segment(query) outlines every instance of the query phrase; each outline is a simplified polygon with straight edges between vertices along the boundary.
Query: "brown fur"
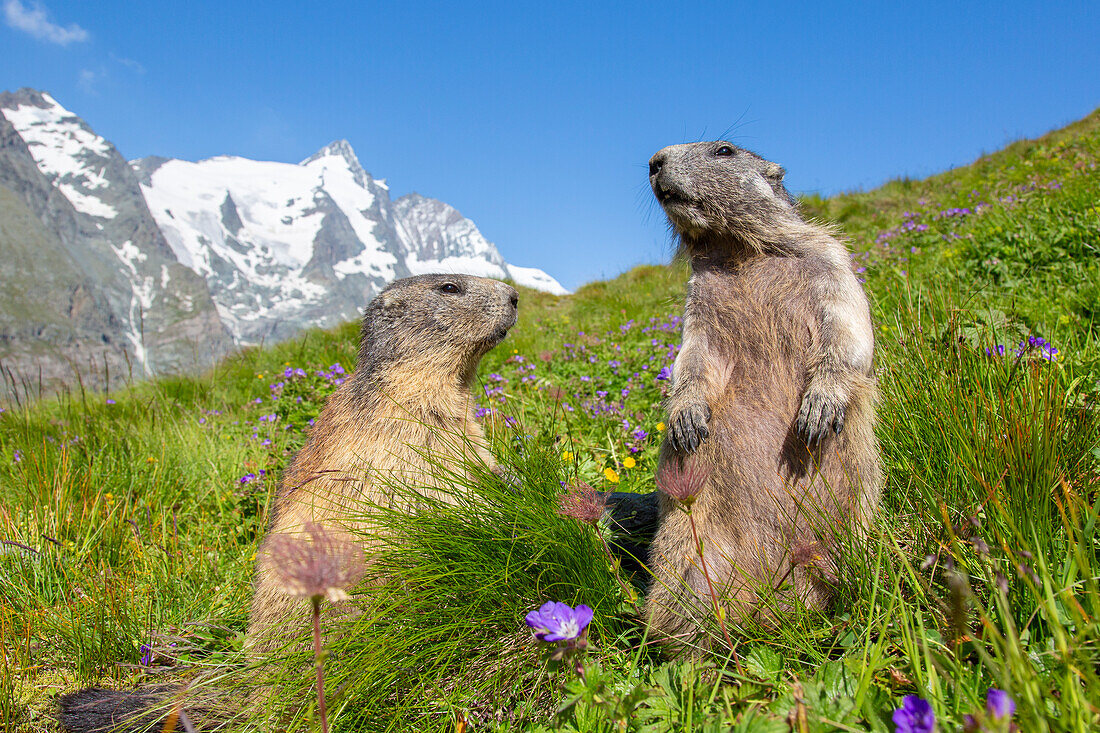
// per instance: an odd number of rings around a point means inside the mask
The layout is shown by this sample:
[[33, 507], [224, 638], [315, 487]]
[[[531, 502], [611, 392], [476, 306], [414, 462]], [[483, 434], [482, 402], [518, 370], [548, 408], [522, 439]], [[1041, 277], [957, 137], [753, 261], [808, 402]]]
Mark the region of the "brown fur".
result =
[[[709, 573], [728, 617], [769, 616], [795, 604], [821, 609], [831, 594], [827, 576], [836, 570], [829, 553], [839, 536], [863, 530], [878, 506], [881, 476], [875, 433], [875, 382], [871, 364], [873, 341], [868, 303], [851, 267], [846, 247], [826, 228], [803, 221], [782, 184], [782, 168], [725, 142], [666, 147], [651, 160], [651, 182], [692, 266], [680, 352], [673, 367], [673, 387], [668, 400], [669, 428], [660, 463], [696, 461], [711, 471], [692, 508]], [[655, 578], [647, 599], [647, 618], [654, 633], [675, 645], [710, 643], [698, 638], [700, 625], [714, 614], [687, 516], [670, 497], [662, 495], [659, 528], [649, 554]], [[784, 584], [797, 595], [764, 610], [761, 591]]]
[[[302, 602], [285, 594], [267, 548], [272, 536], [300, 531], [306, 522], [317, 522], [350, 535], [360, 545], [371, 506], [392, 504], [391, 489], [397, 482], [428, 490], [440, 486], [439, 467], [432, 464], [442, 459], [458, 469], [472, 459], [493, 465], [484, 434], [474, 415], [475, 404], [471, 389], [479, 359], [502, 339], [516, 319], [517, 291], [501, 282], [468, 276], [428, 275], [396, 281], [379, 294], [367, 309], [363, 324], [358, 367], [352, 376], [328, 399], [308, 440], [285, 471], [275, 503], [269, 532], [259, 552], [248, 636], [253, 646], [269, 646], [267, 630], [275, 628], [274, 641], [289, 633], [287, 619], [300, 617], [303, 630], [305, 622]], [[440, 292], [447, 283], [461, 288], [461, 295]], [[431, 493], [447, 501], [447, 489]]]

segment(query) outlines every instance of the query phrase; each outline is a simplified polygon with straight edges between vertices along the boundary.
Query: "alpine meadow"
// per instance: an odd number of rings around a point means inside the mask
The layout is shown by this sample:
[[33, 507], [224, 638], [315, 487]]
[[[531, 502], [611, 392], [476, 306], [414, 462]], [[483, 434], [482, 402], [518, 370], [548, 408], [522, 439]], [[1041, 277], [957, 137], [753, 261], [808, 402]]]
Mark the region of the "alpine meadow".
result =
[[[372, 579], [348, 590], [359, 613], [330, 619], [322, 630], [326, 721], [336, 731], [858, 731], [931, 730], [899, 724], [895, 711], [933, 716], [938, 730], [1008, 730], [1009, 718], [1021, 731], [1088, 731], [1100, 728], [1100, 114], [1099, 109], [1078, 123], [924, 180], [896, 180], [870, 192], [803, 198], [801, 212], [842, 232], [872, 303], [880, 395], [878, 433], [886, 479], [881, 510], [867, 537], [851, 537], [838, 552], [834, 604], [824, 612], [796, 611], [784, 619], [712, 617], [710, 653], [671, 659], [649, 637], [641, 618], [646, 576], [613, 549], [622, 538], [609, 520], [583, 511], [587, 490], [653, 492], [671, 365], [678, 352], [687, 270], [683, 263], [638, 268], [565, 296], [521, 289], [518, 325], [481, 363], [476, 394], [499, 467], [438, 465], [458, 486], [456, 504], [422, 496], [416, 514], [373, 507]], [[308, 639], [260, 661], [244, 647], [253, 568], [279, 475], [330, 394], [356, 366], [358, 322], [270, 346], [237, 351], [200, 376], [161, 377], [107, 393], [77, 386], [57, 395], [41, 394], [33, 383], [9, 379], [0, 423], [0, 712], [7, 731], [56, 731], [56, 697], [90, 685], [126, 689], [163, 685], [179, 690], [183, 704], [223, 696], [228, 730], [315, 730], [322, 724]], [[587, 635], [574, 645], [534, 638], [525, 617], [549, 601], [592, 609]], [[263, 710], [234, 699], [263, 698]]]

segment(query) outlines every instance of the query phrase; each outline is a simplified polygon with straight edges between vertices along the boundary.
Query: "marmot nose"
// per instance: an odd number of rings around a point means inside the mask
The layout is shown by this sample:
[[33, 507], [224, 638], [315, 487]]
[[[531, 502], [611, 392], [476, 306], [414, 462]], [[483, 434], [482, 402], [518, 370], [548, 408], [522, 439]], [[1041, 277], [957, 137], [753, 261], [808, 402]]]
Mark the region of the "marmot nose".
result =
[[518, 295], [519, 294], [513, 293], [510, 298], [510, 302], [513, 308], [518, 308], [518, 304], [519, 300]]
[[651, 177], [656, 175], [660, 172], [664, 165], [666, 160], [666, 156], [663, 152], [659, 152], [652, 157], [649, 162], [649, 174]]

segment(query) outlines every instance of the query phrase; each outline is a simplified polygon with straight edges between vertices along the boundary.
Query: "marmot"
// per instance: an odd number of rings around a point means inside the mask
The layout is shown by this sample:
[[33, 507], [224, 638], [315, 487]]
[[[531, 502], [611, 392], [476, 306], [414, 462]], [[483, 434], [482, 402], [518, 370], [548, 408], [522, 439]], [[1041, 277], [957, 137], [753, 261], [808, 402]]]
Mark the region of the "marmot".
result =
[[[494, 465], [484, 433], [475, 418], [472, 388], [480, 358], [503, 339], [517, 319], [518, 294], [515, 289], [499, 281], [463, 275], [421, 275], [392, 282], [371, 301], [364, 315], [357, 366], [353, 374], [328, 399], [308, 439], [282, 475], [267, 535], [258, 553], [254, 596], [251, 607], [247, 644], [255, 651], [273, 647], [307, 627], [307, 604], [284, 593], [265, 550], [275, 535], [298, 532], [308, 522], [322, 523], [328, 530], [361, 540], [355, 531], [364, 528], [356, 518], [368, 515], [371, 506], [389, 503], [392, 482], [407, 482], [416, 487], [440, 487], [441, 473], [432, 461], [453, 461], [452, 470], [471, 459]], [[59, 702], [62, 726], [75, 733], [112, 730], [134, 715], [131, 731], [159, 730], [161, 715], [150, 710], [172, 697], [172, 690], [116, 691], [91, 688], [63, 697]]]
[[[248, 636], [256, 644], [267, 628], [285, 629], [283, 621], [300, 614], [302, 602], [285, 594], [265, 550], [270, 537], [280, 533], [300, 531], [304, 523], [313, 521], [350, 532], [363, 528], [351, 517], [364, 514], [370, 505], [389, 503], [388, 490], [396, 480], [427, 488], [438, 484], [442, 472], [431, 464], [444, 455], [454, 469], [472, 458], [493, 465], [484, 434], [476, 418], [472, 388], [480, 358], [502, 340], [517, 320], [518, 295], [514, 288], [499, 281], [460, 275], [425, 275], [395, 281], [375, 297], [364, 316], [357, 367], [352, 376], [328, 399], [307, 442], [286, 468], [276, 497], [268, 534], [257, 556], [257, 569]], [[436, 495], [447, 499], [445, 490]]]
[[[829, 598], [830, 549], [841, 536], [863, 532], [876, 510], [882, 485], [879, 452], [874, 430], [876, 387], [872, 363], [874, 341], [868, 301], [855, 275], [847, 248], [826, 227], [803, 220], [783, 183], [784, 168], [730, 143], [721, 141], [667, 146], [649, 160], [650, 183], [691, 266], [680, 353], [675, 360], [667, 406], [669, 431], [661, 449], [660, 469], [707, 471], [692, 508], [710, 577], [727, 618], [758, 612], [767, 617], [794, 604], [820, 609]], [[661, 494], [659, 527], [648, 555], [654, 577], [645, 605], [652, 632], [674, 644], [693, 642], [703, 618], [713, 618], [710, 595], [688, 519], [672, 497]], [[789, 583], [799, 598], [761, 609], [760, 590]]]

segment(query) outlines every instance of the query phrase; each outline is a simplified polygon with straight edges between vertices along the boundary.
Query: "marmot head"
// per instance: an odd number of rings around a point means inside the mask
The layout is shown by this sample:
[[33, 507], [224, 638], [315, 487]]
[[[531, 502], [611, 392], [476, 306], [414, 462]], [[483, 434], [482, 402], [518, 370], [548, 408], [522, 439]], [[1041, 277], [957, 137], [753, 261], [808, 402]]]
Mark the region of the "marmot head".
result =
[[784, 168], [725, 140], [668, 146], [657, 153], [649, 160], [649, 180], [655, 195], [676, 231], [686, 240], [698, 239], [710, 234], [720, 238], [733, 237], [754, 244], [767, 236], [767, 231], [777, 220], [796, 215], [796, 203], [783, 184]]
[[502, 340], [517, 320], [518, 294], [514, 288], [500, 281], [466, 275], [432, 274], [396, 280], [378, 293], [368, 306], [364, 316], [361, 335], [359, 362], [364, 373], [396, 362], [408, 369], [419, 369], [431, 374], [471, 376], [482, 356]]

